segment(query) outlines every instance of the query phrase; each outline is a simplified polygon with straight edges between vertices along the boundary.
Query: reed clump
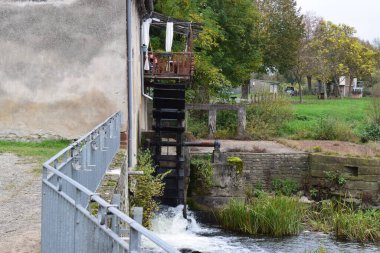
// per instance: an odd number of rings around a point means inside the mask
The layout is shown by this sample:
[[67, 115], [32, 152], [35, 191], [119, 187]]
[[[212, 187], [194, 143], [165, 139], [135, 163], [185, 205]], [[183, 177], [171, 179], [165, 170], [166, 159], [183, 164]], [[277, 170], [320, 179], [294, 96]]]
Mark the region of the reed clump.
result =
[[253, 235], [267, 235], [277, 237], [279, 237], [299, 234], [302, 230], [302, 220], [305, 213], [305, 207], [299, 203], [297, 198], [282, 196], [274, 196], [264, 195], [248, 203], [240, 200], [232, 200], [225, 208], [221, 210], [218, 216], [220, 225], [224, 228], [233, 231], [245, 233]]
[[308, 223], [311, 227], [313, 229], [317, 231], [322, 231], [326, 233], [332, 233], [337, 239], [361, 242], [361, 243], [376, 242], [380, 241], [380, 210], [363, 210], [355, 208], [352, 204], [347, 203], [343, 201], [324, 201], [319, 206], [312, 209], [308, 212]]

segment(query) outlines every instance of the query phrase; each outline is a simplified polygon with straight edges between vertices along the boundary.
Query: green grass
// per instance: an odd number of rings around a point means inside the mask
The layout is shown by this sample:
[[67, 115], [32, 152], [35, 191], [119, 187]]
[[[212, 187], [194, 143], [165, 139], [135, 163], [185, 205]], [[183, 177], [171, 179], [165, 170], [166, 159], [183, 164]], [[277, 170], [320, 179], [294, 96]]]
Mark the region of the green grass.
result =
[[12, 153], [18, 156], [23, 157], [31, 158], [31, 162], [34, 162], [38, 164], [38, 168], [35, 172], [40, 172], [40, 165], [61, 150], [70, 144], [70, 140], [48, 140], [39, 142], [3, 141], [0, 141], [0, 153]]
[[305, 96], [303, 105], [298, 103], [297, 104], [299, 97], [293, 98], [293, 111], [295, 115], [294, 119], [285, 124], [282, 130], [282, 134], [286, 137], [298, 139], [313, 139], [313, 134], [318, 127], [322, 119], [332, 118], [338, 122], [351, 128], [355, 134], [359, 134], [366, 122], [369, 108], [371, 102], [370, 98], [354, 99], [345, 98], [345, 99], [320, 100], [313, 96]]
[[256, 198], [250, 203], [245, 203], [242, 201], [235, 200], [230, 202], [218, 215], [218, 220], [221, 226], [225, 228], [233, 231], [245, 233], [253, 235], [267, 235], [277, 237], [293, 235], [296, 235], [300, 233], [302, 229], [302, 221], [305, 210], [304, 206], [299, 203], [297, 198], [293, 198], [284, 196], [273, 196], [263, 195], [262, 197]]

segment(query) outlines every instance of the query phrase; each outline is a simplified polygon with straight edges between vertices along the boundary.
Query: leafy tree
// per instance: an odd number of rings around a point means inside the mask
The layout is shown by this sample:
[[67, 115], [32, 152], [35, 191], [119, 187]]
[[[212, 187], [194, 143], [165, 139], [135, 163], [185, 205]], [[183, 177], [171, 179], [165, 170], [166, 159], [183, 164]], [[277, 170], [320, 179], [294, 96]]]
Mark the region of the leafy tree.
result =
[[262, 15], [261, 31], [263, 56], [263, 66], [266, 70], [268, 68], [272, 71], [278, 71], [281, 73], [285, 73], [292, 70], [292, 69], [297, 63], [297, 53], [301, 45], [304, 34], [304, 27], [299, 9], [297, 9], [297, 4], [295, 0], [256, 0], [259, 9]]
[[194, 42], [194, 50], [196, 54], [196, 66], [195, 81], [193, 87], [193, 92], [190, 98], [197, 99], [197, 101], [207, 102], [212, 97], [218, 97], [223, 96], [231, 85], [237, 86], [250, 79], [251, 72], [257, 71], [261, 63], [261, 58], [259, 44], [258, 31], [259, 15], [252, 0], [197, 0], [193, 1], [183, 0], [172, 0], [168, 1], [158, 0], [155, 4], [156, 10], [164, 14], [169, 16], [201, 22], [203, 23], [203, 29]]

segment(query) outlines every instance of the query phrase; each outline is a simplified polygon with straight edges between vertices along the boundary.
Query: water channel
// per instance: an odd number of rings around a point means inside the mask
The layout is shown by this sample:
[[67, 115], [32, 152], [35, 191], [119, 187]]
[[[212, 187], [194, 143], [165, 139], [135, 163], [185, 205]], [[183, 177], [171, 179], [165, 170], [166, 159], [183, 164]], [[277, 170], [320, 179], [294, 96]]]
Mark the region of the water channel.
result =
[[[196, 220], [196, 214], [189, 212], [189, 219], [187, 220], [182, 217], [182, 205], [175, 208], [167, 207], [163, 207], [153, 220], [153, 230], [164, 240], [182, 252], [191, 253], [215, 253], [219, 252], [228, 253], [248, 253], [252, 252], [259, 253], [306, 253], [313, 252], [321, 246], [329, 253], [331, 252], [354, 253], [360, 252], [371, 253], [380, 253], [380, 245], [369, 244], [367, 245], [362, 245], [358, 243], [344, 242], [335, 241], [331, 236], [325, 234], [306, 231], [297, 236], [281, 238], [255, 237], [251, 237], [227, 232], [217, 227], [199, 223]], [[144, 252], [156, 253], [162, 252], [146, 241], [143, 241]]]

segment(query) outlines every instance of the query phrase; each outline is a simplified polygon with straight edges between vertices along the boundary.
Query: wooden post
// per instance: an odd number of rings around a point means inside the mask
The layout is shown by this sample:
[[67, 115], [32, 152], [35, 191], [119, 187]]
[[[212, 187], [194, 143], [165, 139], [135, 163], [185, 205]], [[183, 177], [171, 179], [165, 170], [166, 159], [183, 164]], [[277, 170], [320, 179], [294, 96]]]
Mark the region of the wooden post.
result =
[[241, 106], [238, 111], [238, 137], [240, 138], [244, 137], [245, 133], [246, 125], [246, 110], [244, 106]]
[[216, 109], [210, 109], [209, 112], [208, 126], [209, 130], [209, 138], [214, 138], [214, 134], [216, 131], [216, 119], [217, 113]]

